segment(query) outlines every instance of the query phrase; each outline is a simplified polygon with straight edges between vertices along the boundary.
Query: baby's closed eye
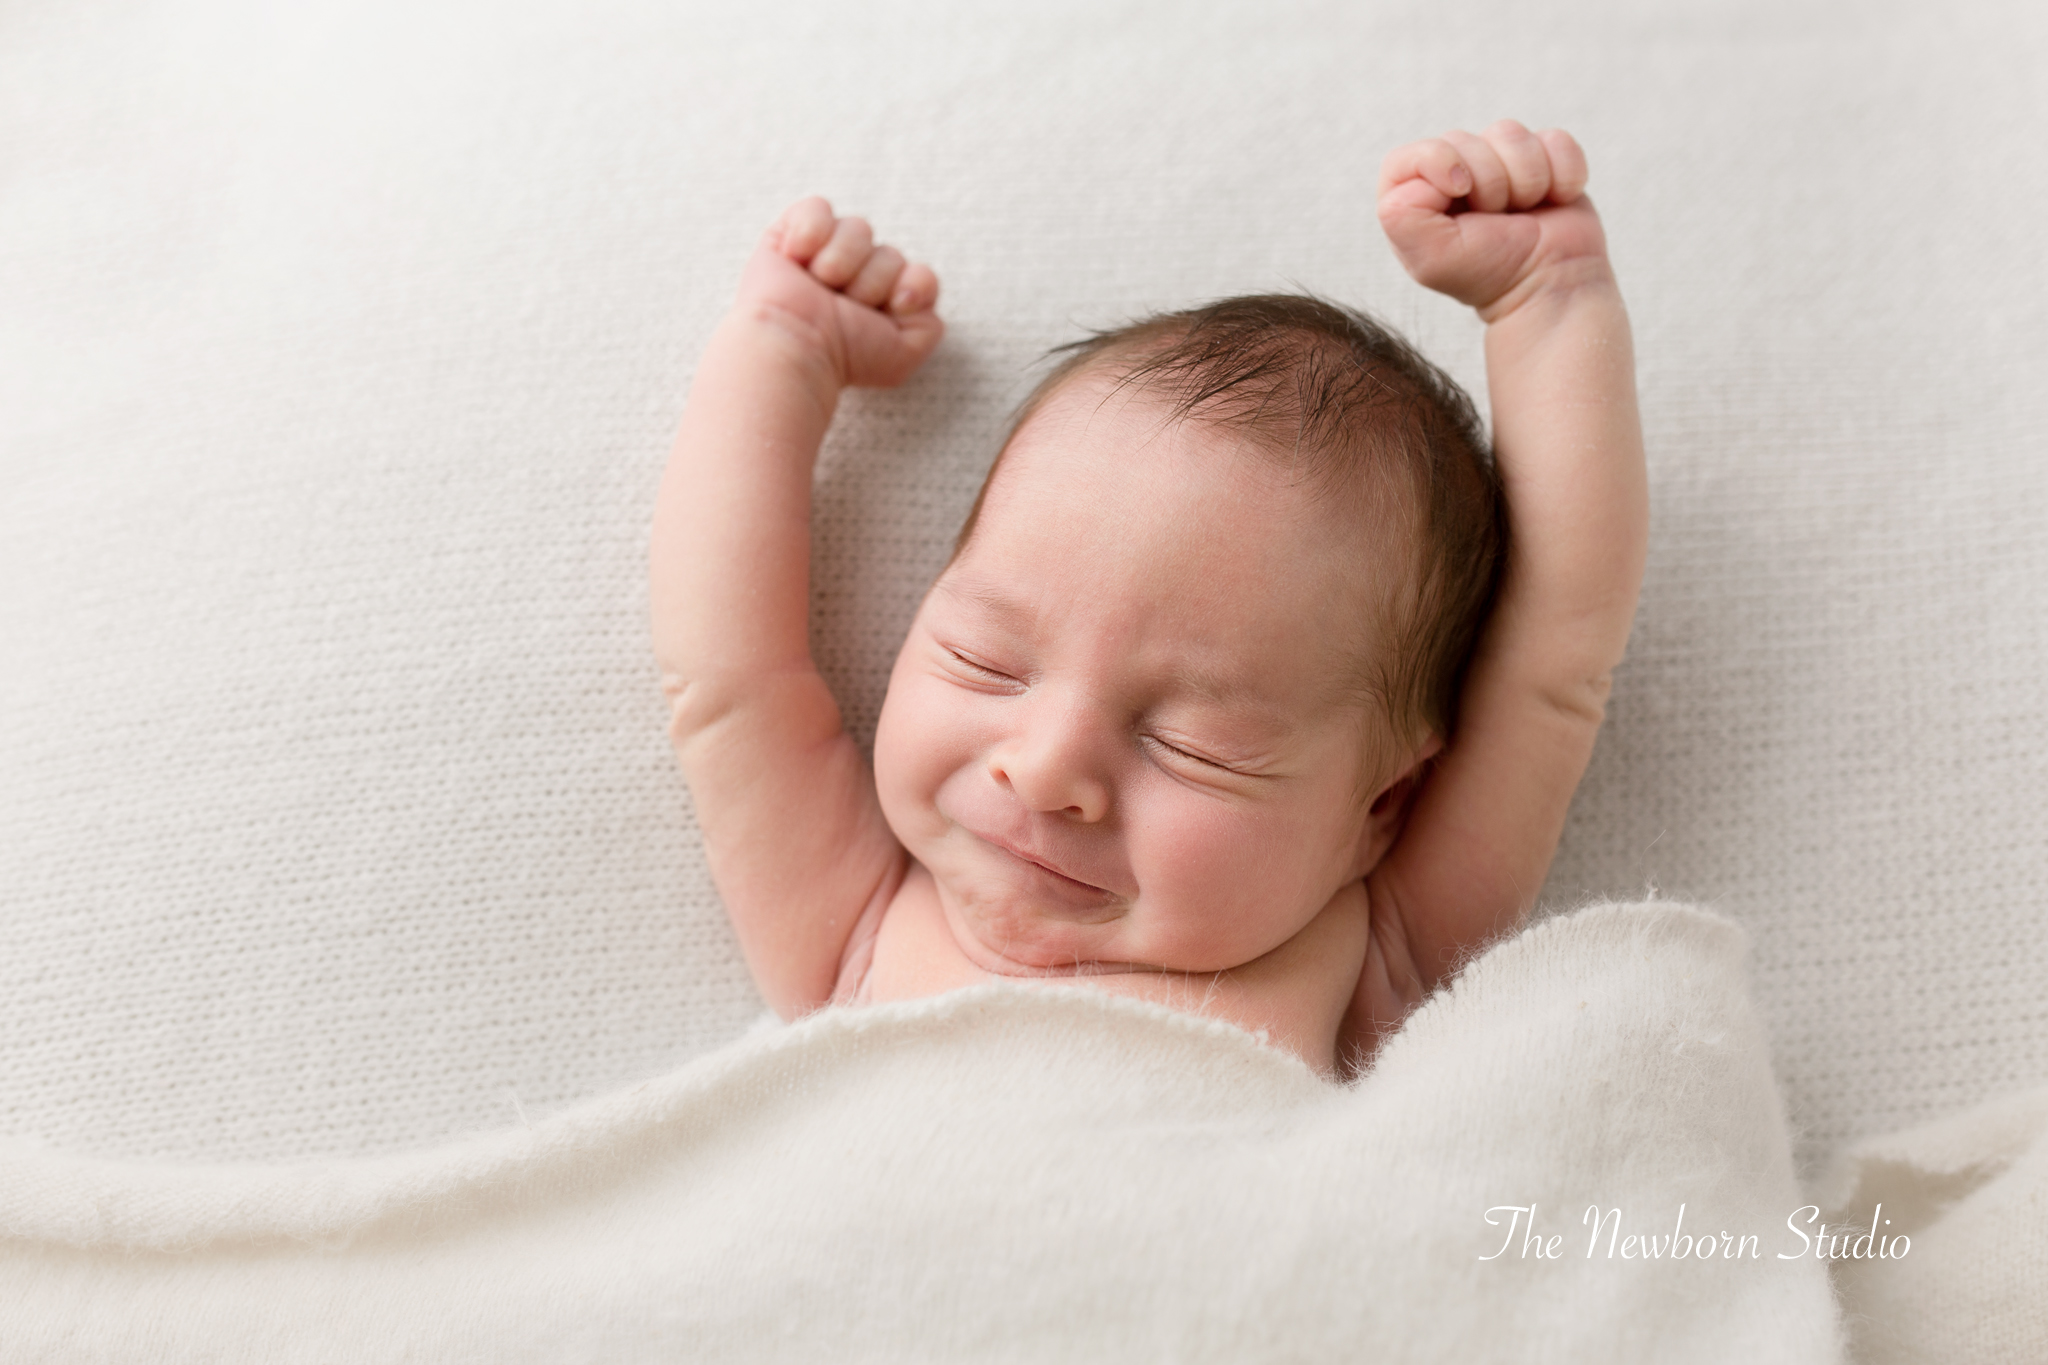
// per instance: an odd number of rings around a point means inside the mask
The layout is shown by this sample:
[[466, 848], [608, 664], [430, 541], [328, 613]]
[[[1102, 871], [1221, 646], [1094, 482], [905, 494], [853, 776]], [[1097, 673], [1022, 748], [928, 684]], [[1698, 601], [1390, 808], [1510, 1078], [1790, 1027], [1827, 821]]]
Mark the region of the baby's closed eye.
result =
[[1285, 776], [1283, 759], [1274, 750], [1233, 743], [1216, 734], [1195, 735], [1178, 729], [1164, 728], [1152, 721], [1138, 731], [1138, 742], [1167, 773], [1204, 787], [1221, 788], [1242, 794], [1271, 780]]
[[1179, 739], [1170, 739], [1154, 733], [1141, 736], [1143, 742], [1173, 758], [1226, 771], [1237, 771], [1234, 764], [1195, 747], [1190, 741]]
[[943, 646], [945, 661], [951, 672], [977, 684], [998, 686], [1006, 690], [1022, 687], [1024, 681], [998, 663], [981, 658], [956, 647]]

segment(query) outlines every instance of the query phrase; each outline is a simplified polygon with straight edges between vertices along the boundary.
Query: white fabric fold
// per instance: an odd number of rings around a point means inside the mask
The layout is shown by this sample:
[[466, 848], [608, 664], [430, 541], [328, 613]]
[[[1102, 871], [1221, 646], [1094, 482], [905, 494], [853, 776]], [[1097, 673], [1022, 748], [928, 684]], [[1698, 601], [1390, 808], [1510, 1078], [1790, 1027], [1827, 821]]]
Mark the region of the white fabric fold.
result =
[[[1783, 1219], [1801, 1203], [1764, 1038], [1746, 992], [1743, 935], [1726, 921], [1677, 905], [1598, 906], [1536, 927], [1481, 957], [1390, 1040], [1368, 1078], [1339, 1088], [1233, 1026], [1079, 989], [993, 985], [901, 1005], [824, 1012], [527, 1127], [405, 1156], [281, 1167], [153, 1167], [7, 1147], [0, 1182], [0, 1353], [10, 1359], [297, 1360], [811, 1360], [1334, 1359], [1359, 1353], [1440, 1361], [1834, 1360], [1837, 1324], [1824, 1265], [1780, 1258]], [[1723, 1231], [1751, 1242], [1733, 1257]]]
[[2010, 1095], [1913, 1130], [1857, 1142], [1843, 1154], [1823, 1189], [1831, 1225], [1852, 1232], [1833, 1265], [1858, 1365], [1911, 1365], [1934, 1360], [1950, 1365], [2033, 1365], [2048, 1358], [2048, 1087]]

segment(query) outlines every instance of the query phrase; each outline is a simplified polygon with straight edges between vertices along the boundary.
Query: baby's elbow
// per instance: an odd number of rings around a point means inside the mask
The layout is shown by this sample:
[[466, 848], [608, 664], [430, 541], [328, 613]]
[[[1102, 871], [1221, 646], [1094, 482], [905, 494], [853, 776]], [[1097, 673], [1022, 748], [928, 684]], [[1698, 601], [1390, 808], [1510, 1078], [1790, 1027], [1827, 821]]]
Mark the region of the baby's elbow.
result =
[[688, 677], [679, 673], [664, 671], [661, 676], [661, 687], [669, 705], [668, 734], [673, 744], [680, 748], [707, 732], [714, 730], [736, 710], [741, 700], [737, 689], [722, 689], [706, 679]]
[[741, 745], [750, 753], [799, 757], [844, 738], [843, 717], [829, 687], [812, 668], [799, 668], [758, 674], [719, 672], [690, 677], [664, 670], [660, 681], [670, 707], [668, 731], [672, 745], [687, 765], [695, 754]]
[[1545, 711], [1573, 728], [1596, 732], [1604, 722], [1607, 704], [1612, 692], [1612, 671], [1604, 671], [1596, 675], [1564, 679], [1539, 688], [1536, 694], [1539, 703]]

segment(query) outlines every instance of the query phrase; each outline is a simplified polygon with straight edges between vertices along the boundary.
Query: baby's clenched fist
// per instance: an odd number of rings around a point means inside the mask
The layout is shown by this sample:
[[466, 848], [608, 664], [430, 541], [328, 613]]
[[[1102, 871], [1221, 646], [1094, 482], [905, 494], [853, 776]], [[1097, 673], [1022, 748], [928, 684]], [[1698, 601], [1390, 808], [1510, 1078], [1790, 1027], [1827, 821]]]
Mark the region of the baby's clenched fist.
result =
[[1477, 308], [1492, 322], [1547, 287], [1571, 287], [1607, 273], [1604, 237], [1599, 220], [1583, 191], [1587, 176], [1585, 156], [1572, 136], [1558, 129], [1536, 133], [1511, 120], [1501, 120], [1478, 135], [1460, 131], [1402, 146], [1384, 160], [1379, 183], [1379, 219], [1402, 263], [1417, 281]]
[[936, 274], [925, 264], [908, 262], [896, 247], [875, 244], [869, 223], [858, 217], [835, 217], [829, 202], [815, 195], [791, 205], [764, 234], [743, 275], [735, 310], [751, 311], [784, 326], [826, 368], [837, 386], [890, 387], [909, 377], [938, 344], [945, 328], [934, 310], [939, 288]]

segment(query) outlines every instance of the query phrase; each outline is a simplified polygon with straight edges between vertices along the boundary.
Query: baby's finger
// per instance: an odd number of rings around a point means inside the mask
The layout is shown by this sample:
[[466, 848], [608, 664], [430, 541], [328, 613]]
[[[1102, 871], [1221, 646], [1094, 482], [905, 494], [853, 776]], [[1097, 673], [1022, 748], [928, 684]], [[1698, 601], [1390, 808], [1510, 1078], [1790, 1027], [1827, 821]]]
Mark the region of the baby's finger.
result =
[[872, 230], [866, 220], [858, 217], [845, 217], [838, 220], [829, 240], [810, 261], [811, 274], [822, 283], [834, 288], [839, 288], [852, 281], [868, 259], [873, 247]]
[[912, 263], [907, 266], [898, 280], [888, 305], [888, 310], [901, 318], [930, 311], [935, 307], [939, 293], [939, 282], [934, 270], [922, 263]]
[[908, 370], [915, 370], [937, 346], [943, 337], [945, 329], [943, 321], [933, 312], [928, 309], [905, 315], [899, 319], [899, 338], [909, 358]]
[[1551, 168], [1550, 201], [1561, 205], [1573, 203], [1582, 196], [1589, 173], [1586, 158], [1578, 143], [1569, 133], [1559, 129], [1548, 129], [1537, 135], [1548, 155]]
[[1533, 132], [1515, 120], [1502, 119], [1489, 126], [1484, 135], [1486, 141], [1497, 153], [1509, 177], [1509, 205], [1516, 210], [1531, 209], [1543, 203], [1550, 192], [1552, 183], [1551, 167], [1546, 149]]
[[1396, 187], [1419, 179], [1440, 194], [1445, 202], [1465, 196], [1472, 189], [1472, 176], [1455, 147], [1444, 139], [1434, 138], [1408, 144], [1390, 152], [1383, 162], [1378, 183], [1378, 194], [1382, 197]]
[[880, 308], [889, 297], [905, 265], [905, 259], [895, 247], [883, 245], [875, 248], [852, 281], [846, 285], [844, 292], [850, 298], [869, 307]]
[[1466, 196], [1471, 208], [1483, 212], [1502, 212], [1509, 206], [1512, 188], [1509, 173], [1494, 148], [1485, 140], [1462, 130], [1456, 130], [1446, 134], [1444, 140], [1454, 147], [1473, 178], [1473, 187]]
[[770, 236], [778, 250], [790, 259], [800, 264], [809, 262], [831, 237], [835, 222], [830, 203], [820, 196], [810, 196], [791, 205], [770, 229]]

